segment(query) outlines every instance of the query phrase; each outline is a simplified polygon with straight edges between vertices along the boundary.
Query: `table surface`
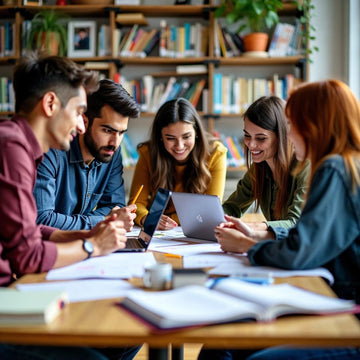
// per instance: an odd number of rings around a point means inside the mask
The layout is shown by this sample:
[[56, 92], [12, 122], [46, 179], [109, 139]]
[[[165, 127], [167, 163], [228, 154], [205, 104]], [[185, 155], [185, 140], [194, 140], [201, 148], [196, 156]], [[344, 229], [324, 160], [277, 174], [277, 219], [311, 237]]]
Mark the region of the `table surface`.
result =
[[[69, 304], [57, 319], [46, 325], [34, 326], [0, 327], [0, 342], [47, 345], [68, 345], [109, 346], [138, 345], [146, 343], [155, 348], [165, 347], [170, 343], [174, 346], [180, 346], [186, 343], [202, 343], [208, 347], [225, 348], [258, 348], [283, 344], [315, 346], [360, 346], [360, 322], [353, 314], [340, 314], [328, 316], [316, 316], [302, 315], [282, 317], [270, 323], [259, 323], [251, 322], [235, 323], [164, 332], [154, 332], [142, 322], [115, 304], [120, 298]], [[321, 278], [313, 277], [294, 277], [290, 278], [275, 279], [277, 283], [286, 282], [316, 292], [327, 295], [334, 295], [330, 288]], [[22, 277], [18, 283], [44, 282], [46, 274], [32, 274]], [[181, 259], [171, 258], [174, 267], [182, 267]], [[156, 253], [157, 260], [163, 260], [163, 254]], [[132, 279], [133, 284], [139, 285], [140, 279]]]

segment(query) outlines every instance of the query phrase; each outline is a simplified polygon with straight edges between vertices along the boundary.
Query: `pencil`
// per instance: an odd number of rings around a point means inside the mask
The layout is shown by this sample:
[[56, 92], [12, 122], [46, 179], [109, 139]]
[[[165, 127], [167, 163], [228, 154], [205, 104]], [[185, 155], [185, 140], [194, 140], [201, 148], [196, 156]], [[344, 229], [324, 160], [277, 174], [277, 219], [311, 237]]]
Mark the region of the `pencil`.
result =
[[177, 258], [181, 259], [183, 257], [181, 255], [169, 253], [165, 253], [165, 256], [168, 257]]
[[141, 185], [136, 194], [134, 198], [131, 203], [131, 204], [135, 204], [144, 186], [145, 185]]

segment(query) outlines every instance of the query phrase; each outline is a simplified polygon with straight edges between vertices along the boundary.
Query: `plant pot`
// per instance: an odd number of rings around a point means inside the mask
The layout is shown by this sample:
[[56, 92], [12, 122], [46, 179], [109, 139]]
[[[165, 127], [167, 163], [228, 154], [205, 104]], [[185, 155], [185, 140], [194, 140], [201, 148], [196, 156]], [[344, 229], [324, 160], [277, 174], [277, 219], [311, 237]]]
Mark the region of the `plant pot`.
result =
[[246, 53], [247, 51], [256, 52], [265, 52], [267, 48], [269, 36], [267, 33], [263, 33], [258, 32], [254, 33], [251, 33], [243, 37], [244, 46]]
[[41, 34], [40, 47], [39, 47], [41, 51], [45, 51], [47, 54], [52, 55], [58, 55], [59, 51], [59, 45], [57, 37], [57, 33], [53, 32], [49, 33], [43, 32]]

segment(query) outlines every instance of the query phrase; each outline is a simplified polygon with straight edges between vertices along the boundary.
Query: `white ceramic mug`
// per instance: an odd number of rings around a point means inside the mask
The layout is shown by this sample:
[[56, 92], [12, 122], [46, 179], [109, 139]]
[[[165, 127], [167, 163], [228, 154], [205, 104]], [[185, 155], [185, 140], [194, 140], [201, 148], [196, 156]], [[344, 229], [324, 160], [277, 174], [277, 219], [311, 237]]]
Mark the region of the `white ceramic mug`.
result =
[[172, 268], [171, 264], [167, 263], [158, 263], [145, 266], [143, 279], [143, 283], [145, 287], [150, 289], [157, 290], [162, 290], [171, 288], [172, 274]]

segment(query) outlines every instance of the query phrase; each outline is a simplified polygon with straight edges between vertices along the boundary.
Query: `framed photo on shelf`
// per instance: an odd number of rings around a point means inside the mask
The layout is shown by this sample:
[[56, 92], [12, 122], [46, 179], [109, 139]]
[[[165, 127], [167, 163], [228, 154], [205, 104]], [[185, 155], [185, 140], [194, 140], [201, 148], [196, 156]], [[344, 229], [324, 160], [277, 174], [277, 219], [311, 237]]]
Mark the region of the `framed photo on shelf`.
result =
[[[41, 6], [43, 5], [43, 1], [41, 0], [23, 0], [23, 5], [26, 6]], [[14, 6], [13, 4], [8, 4], [4, 1], [3, 0], [3, 5], [7, 5]]]
[[70, 21], [68, 24], [68, 57], [78, 58], [81, 57], [96, 57], [96, 21]]

